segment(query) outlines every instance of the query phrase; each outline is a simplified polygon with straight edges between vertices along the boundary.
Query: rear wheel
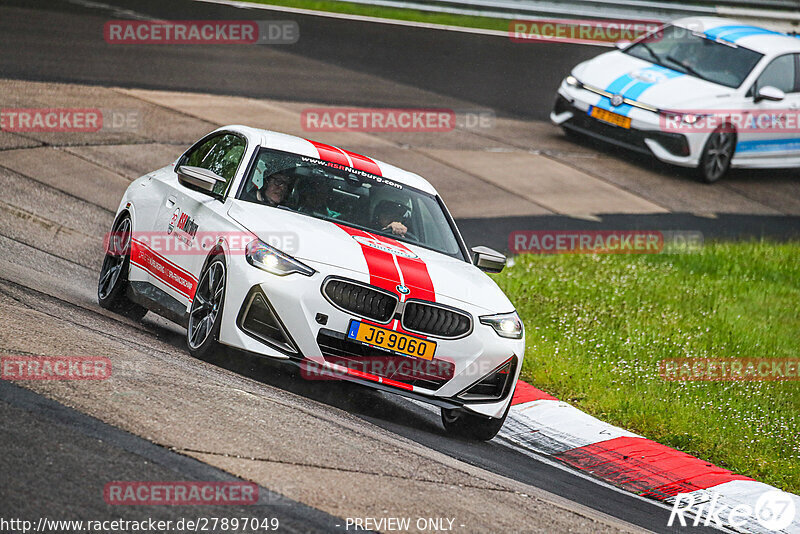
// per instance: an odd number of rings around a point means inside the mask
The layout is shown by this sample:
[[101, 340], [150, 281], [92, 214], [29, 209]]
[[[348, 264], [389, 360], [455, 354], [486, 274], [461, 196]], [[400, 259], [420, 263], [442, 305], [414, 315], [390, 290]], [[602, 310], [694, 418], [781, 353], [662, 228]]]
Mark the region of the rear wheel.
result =
[[504, 424], [506, 418], [510, 407], [510, 402], [509, 405], [501, 418], [491, 418], [469, 413], [458, 409], [448, 409], [442, 408], [441, 415], [443, 425], [448, 432], [454, 435], [470, 439], [486, 441], [490, 440], [495, 437]]
[[706, 143], [702, 153], [698, 170], [701, 179], [707, 183], [712, 183], [717, 181], [726, 174], [730, 166], [735, 150], [736, 134], [730, 131], [730, 127], [723, 126], [714, 131], [709, 137]]
[[109, 239], [98, 282], [98, 302], [101, 307], [138, 321], [147, 313], [147, 309], [129, 300], [126, 295], [130, 262], [131, 240], [132, 228], [130, 216], [126, 215], [118, 220], [113, 227]]
[[220, 327], [226, 284], [226, 267], [222, 256], [216, 256], [211, 260], [202, 273], [192, 302], [187, 329], [187, 343], [190, 353], [194, 356], [202, 359], [208, 356], [216, 347]]

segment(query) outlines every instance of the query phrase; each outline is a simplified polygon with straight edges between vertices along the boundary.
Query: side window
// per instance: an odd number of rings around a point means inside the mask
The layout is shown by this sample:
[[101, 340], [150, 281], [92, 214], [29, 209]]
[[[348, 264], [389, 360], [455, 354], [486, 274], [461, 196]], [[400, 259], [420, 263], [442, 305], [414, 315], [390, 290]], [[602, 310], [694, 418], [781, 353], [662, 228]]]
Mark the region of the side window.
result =
[[226, 179], [226, 183], [218, 183], [213, 192], [223, 194], [232, 180], [243, 157], [246, 145], [244, 139], [232, 134], [223, 134], [210, 138], [189, 152], [183, 160], [182, 165], [201, 167], [212, 171]]
[[791, 54], [786, 54], [778, 57], [771, 61], [759, 77], [756, 83], [756, 90], [768, 86], [773, 86], [787, 93], [792, 93], [796, 91], [795, 86], [795, 57]]

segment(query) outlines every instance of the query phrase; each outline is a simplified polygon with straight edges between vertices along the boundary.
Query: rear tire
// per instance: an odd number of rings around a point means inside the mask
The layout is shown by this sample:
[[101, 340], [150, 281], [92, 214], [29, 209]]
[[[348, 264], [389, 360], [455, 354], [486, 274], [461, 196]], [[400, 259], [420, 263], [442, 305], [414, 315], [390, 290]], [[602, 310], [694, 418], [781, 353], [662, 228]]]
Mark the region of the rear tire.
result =
[[187, 345], [190, 352], [195, 358], [206, 359], [216, 348], [222, 317], [222, 311], [226, 287], [226, 266], [222, 256], [214, 256], [202, 272], [191, 306], [187, 328]]
[[731, 127], [725, 125], [716, 129], [709, 137], [703, 149], [699, 164], [697, 171], [701, 180], [707, 183], [714, 183], [723, 177], [729, 169], [735, 151], [736, 141], [736, 134], [731, 131]]
[[137, 321], [141, 320], [147, 312], [146, 308], [129, 300], [126, 295], [130, 265], [130, 259], [132, 226], [130, 216], [126, 214], [115, 223], [110, 234], [98, 282], [98, 288], [97, 292], [99, 306]]
[[441, 409], [441, 416], [443, 425], [447, 432], [453, 435], [475, 440], [488, 441], [495, 437], [502, 427], [505, 421], [510, 408], [510, 402], [501, 418], [490, 418], [470, 413], [457, 409]]

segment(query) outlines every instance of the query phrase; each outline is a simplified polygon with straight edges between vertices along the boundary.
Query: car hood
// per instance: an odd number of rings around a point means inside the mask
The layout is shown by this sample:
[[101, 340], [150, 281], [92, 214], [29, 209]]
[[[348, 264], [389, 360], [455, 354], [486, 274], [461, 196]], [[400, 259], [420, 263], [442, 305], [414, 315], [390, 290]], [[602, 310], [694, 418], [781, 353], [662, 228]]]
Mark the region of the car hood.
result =
[[591, 60], [581, 63], [573, 69], [573, 75], [582, 83], [617, 94], [622, 94], [628, 98], [662, 109], [679, 110], [714, 108], [725, 104], [724, 98], [733, 94], [733, 89], [651, 63], [618, 51], [613, 51], [601, 55]]
[[401, 283], [412, 289], [412, 297], [420, 294], [413, 289], [424, 290], [432, 283], [436, 301], [445, 303], [449, 300], [465, 303], [482, 308], [488, 313], [502, 313], [514, 310], [513, 305], [492, 279], [471, 264], [426, 248], [384, 237], [376, 239], [363, 235], [357, 230], [327, 221], [285, 210], [235, 200], [228, 212], [230, 217], [263, 241], [304, 262], [331, 266], [387, 280], [394, 286]]

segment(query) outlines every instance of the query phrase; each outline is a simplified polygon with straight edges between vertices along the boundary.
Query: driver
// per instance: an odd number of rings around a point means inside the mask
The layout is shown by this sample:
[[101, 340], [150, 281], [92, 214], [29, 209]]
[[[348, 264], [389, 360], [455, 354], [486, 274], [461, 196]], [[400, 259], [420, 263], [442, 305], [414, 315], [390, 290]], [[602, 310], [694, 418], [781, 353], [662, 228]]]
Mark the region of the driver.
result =
[[268, 206], [275, 207], [284, 202], [294, 182], [293, 178], [280, 171], [269, 176], [264, 182], [263, 186], [256, 190], [256, 199], [260, 202]]
[[401, 222], [408, 210], [407, 206], [395, 201], [384, 200], [379, 202], [375, 209], [374, 226], [382, 231], [390, 231], [393, 235], [397, 235], [402, 237], [406, 235], [408, 230], [406, 226]]

